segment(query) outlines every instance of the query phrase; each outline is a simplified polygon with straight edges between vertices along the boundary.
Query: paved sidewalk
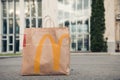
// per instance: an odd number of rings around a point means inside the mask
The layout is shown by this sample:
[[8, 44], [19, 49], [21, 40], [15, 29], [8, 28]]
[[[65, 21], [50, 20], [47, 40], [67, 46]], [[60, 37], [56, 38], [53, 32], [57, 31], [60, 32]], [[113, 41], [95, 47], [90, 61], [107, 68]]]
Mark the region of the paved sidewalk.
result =
[[71, 55], [71, 72], [69, 76], [22, 76], [20, 75], [21, 61], [21, 57], [13, 58], [4, 58], [0, 59], [0, 80], [120, 80], [120, 56], [110, 55], [79, 55], [75, 54], [77, 55]]

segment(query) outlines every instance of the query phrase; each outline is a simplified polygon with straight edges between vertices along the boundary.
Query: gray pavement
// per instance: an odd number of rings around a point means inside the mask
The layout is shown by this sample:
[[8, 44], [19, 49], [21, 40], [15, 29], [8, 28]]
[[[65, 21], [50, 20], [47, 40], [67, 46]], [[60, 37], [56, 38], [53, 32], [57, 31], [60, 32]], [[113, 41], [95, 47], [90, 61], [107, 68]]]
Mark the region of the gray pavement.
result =
[[117, 56], [113, 55], [71, 55], [71, 68], [70, 75], [68, 76], [22, 76], [20, 75], [21, 63], [22, 63], [21, 61], [21, 57], [11, 58], [1, 58], [0, 61], [0, 80], [120, 80], [120, 56], [116, 55]]

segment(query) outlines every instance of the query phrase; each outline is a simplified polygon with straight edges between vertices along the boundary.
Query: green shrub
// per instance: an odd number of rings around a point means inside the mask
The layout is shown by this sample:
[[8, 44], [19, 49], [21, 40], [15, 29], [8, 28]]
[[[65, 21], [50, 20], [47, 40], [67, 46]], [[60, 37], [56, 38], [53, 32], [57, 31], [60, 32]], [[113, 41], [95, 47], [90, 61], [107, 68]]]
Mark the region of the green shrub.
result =
[[105, 14], [104, 11], [105, 13], [104, 4], [104, 0], [92, 0], [92, 7], [91, 22], [91, 33], [90, 31], [91, 37], [91, 51], [94, 52], [106, 52], [107, 50], [107, 43], [105, 39], [104, 39], [105, 25], [105, 16], [104, 18]]

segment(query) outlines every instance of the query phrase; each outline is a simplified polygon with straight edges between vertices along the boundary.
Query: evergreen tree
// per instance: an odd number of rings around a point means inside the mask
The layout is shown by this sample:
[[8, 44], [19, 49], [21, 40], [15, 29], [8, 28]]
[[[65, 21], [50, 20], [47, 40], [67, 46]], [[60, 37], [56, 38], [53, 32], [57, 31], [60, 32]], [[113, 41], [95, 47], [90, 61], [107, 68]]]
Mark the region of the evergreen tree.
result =
[[106, 42], [104, 38], [105, 26], [105, 20], [104, 15], [105, 17], [104, 11], [105, 13], [104, 4], [104, 0], [92, 0], [92, 7], [91, 22], [91, 33], [90, 31], [91, 37], [91, 51], [94, 52], [103, 52], [107, 51], [107, 46]]

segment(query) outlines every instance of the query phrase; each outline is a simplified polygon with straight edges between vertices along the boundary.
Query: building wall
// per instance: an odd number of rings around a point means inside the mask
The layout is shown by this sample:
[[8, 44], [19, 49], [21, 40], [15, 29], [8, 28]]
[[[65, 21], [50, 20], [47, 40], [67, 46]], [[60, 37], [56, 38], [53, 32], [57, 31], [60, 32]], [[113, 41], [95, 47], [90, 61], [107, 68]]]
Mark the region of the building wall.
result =
[[109, 39], [107, 41], [108, 43], [108, 52], [115, 52], [115, 13], [114, 9], [115, 11], [114, 0], [105, 0], [104, 4], [105, 8], [105, 24], [106, 28], [105, 35], [104, 37]]
[[23, 3], [24, 5], [24, 0], [20, 0], [20, 4], [23, 4], [21, 5], [20, 6], [20, 12], [23, 12], [21, 13], [20, 14], [20, 48], [19, 46], [20, 52], [21, 52], [23, 48], [23, 38], [25, 26], [25, 18], [24, 11], [24, 7]]
[[[1, 47], [1, 32], [2, 20], [1, 22], [2, 18], [2, 15], [0, 14], [0, 53], [2, 48]], [[1, 0], [0, 2], [0, 11], [1, 13]]]
[[116, 18], [115, 25], [115, 30], [116, 36], [115, 34], [116, 46], [116, 51], [120, 52], [120, 17], [117, 16], [120, 15], [120, 0], [115, 0], [115, 20]]

